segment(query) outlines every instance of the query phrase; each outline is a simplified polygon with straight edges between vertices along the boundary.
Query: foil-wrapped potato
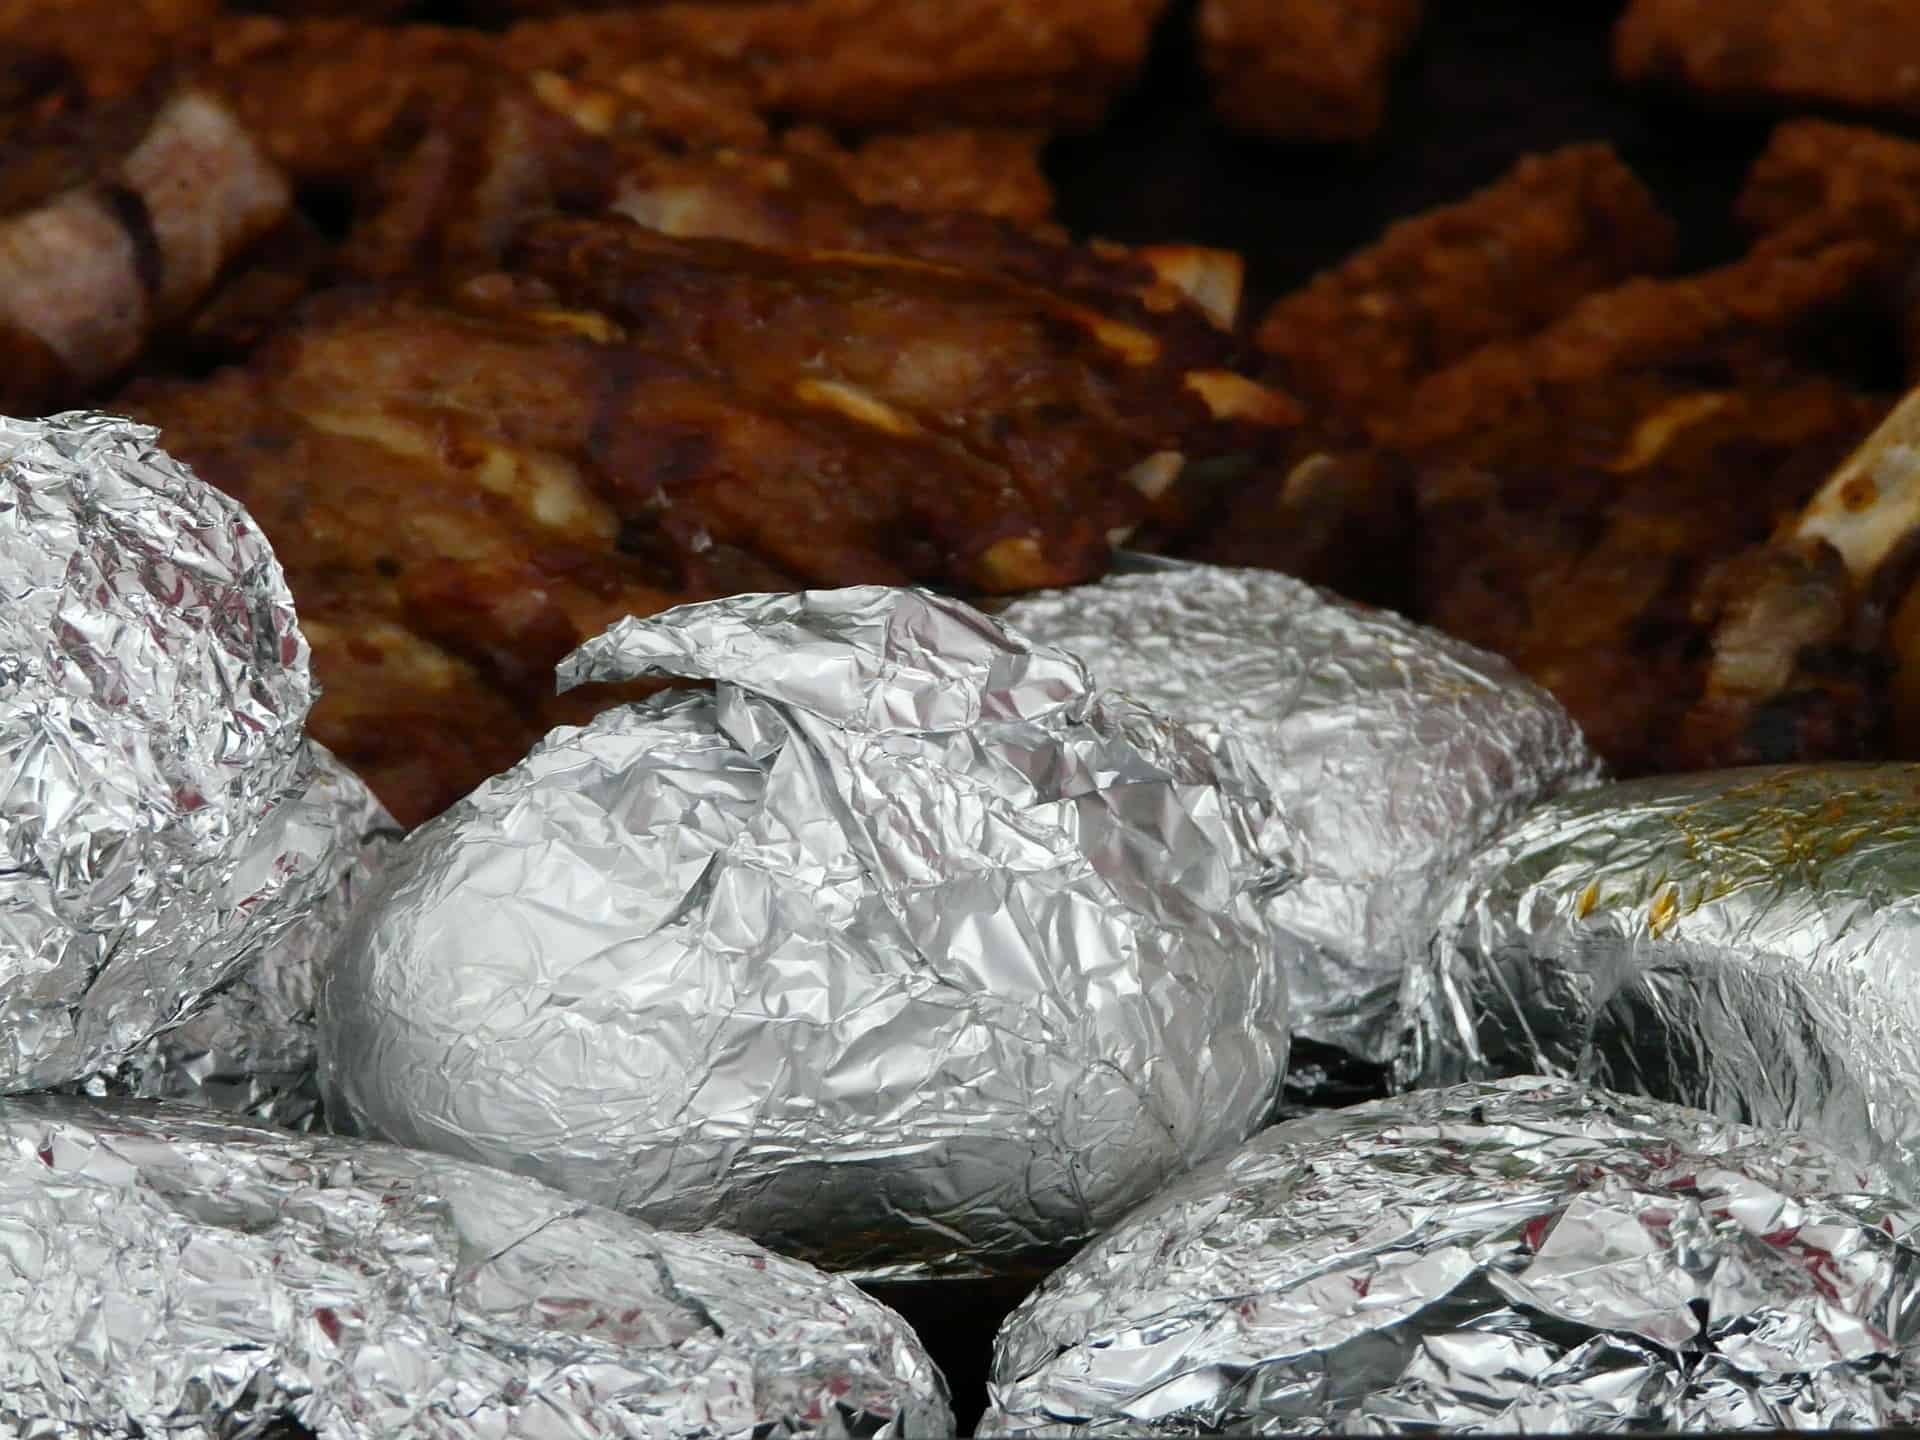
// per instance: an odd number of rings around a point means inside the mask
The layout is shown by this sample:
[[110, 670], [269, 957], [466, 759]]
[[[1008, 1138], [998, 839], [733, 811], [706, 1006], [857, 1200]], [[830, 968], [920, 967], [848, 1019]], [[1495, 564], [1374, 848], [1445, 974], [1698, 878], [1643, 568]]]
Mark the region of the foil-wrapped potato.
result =
[[1102, 686], [1127, 693], [1227, 748], [1271, 791], [1290, 825], [1281, 837], [1301, 878], [1268, 905], [1267, 915], [1287, 956], [1295, 1034], [1378, 1064], [1390, 1060], [1399, 1033], [1397, 996], [1406, 965], [1425, 948], [1440, 901], [1468, 858], [1528, 807], [1547, 796], [1597, 783], [1600, 764], [1558, 702], [1504, 660], [1388, 612], [1353, 604], [1278, 573], [1163, 562], [1087, 586], [1023, 597], [1001, 617], [1026, 637], [1078, 655]]
[[1560, 1073], [1757, 1124], [1803, 1129], [1859, 1158], [1884, 1164], [1904, 1193], [1920, 1195], [1920, 766], [1877, 764], [1756, 768], [1643, 780], [1565, 797], [1536, 811], [1477, 857], [1443, 910], [1431, 954], [1409, 976], [1410, 1039], [1399, 1066], [1409, 1085], [1526, 1072]]
[[844, 1282], [720, 1232], [676, 1236], [482, 1166], [370, 1144], [277, 1131], [168, 1105], [21, 1096], [0, 1101], [0, 1423], [14, 1435], [261, 1435], [288, 1421], [325, 1440], [542, 1437], [899, 1436], [952, 1434], [944, 1383], [901, 1319]]
[[308, 1130], [321, 1122], [315, 1019], [318, 971], [401, 830], [364, 782], [314, 742], [314, 771], [305, 793], [281, 805], [256, 841], [255, 852], [263, 865], [288, 852], [322, 854], [332, 880], [279, 936], [254, 952], [236, 978], [212, 995], [187, 1019], [146, 1042], [116, 1067], [72, 1088], [93, 1095], [190, 1101], [293, 1129]]
[[358, 838], [289, 818], [311, 786], [317, 760], [302, 731], [314, 693], [289, 591], [267, 541], [244, 510], [156, 450], [154, 431], [106, 416], [75, 413], [39, 421], [0, 419], [0, 777], [0, 1034], [0, 1093], [74, 1084], [118, 1065], [235, 976], [326, 896], [344, 864], [337, 850]]
[[1275, 822], [1267, 797], [1175, 724], [1093, 689], [1078, 661], [1026, 643], [968, 607], [918, 591], [867, 588], [731, 598], [619, 623], [562, 667], [567, 682], [675, 675], [717, 681], [711, 693], [674, 693], [552, 734], [523, 762], [407, 838], [330, 960], [321, 995], [322, 1073], [331, 1118], [380, 1137], [487, 1161], [678, 1228], [721, 1223], [784, 1250], [871, 1277], [994, 1273], [1081, 1241], [1180, 1172], [1263, 1124], [1276, 1099], [1289, 1045], [1285, 985], [1257, 911], [1282, 874], [1257, 841]]
[[1082, 1252], [1011, 1314], [998, 1337], [984, 1434], [1258, 1434], [1829, 1429], [1904, 1426], [1920, 1418], [1920, 1321], [1913, 1284], [1920, 1267], [1920, 1215], [1880, 1195], [1886, 1179], [1803, 1138], [1734, 1126], [1694, 1111], [1535, 1077], [1413, 1094], [1288, 1122], [1174, 1186]]

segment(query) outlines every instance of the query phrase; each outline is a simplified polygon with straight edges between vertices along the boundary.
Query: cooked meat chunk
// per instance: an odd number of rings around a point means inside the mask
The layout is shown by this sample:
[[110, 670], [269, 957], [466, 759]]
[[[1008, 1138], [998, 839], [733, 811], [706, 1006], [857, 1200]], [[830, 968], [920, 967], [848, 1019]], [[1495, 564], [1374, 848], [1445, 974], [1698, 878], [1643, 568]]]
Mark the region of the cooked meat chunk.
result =
[[1615, 33], [1615, 64], [1624, 79], [1681, 87], [1723, 100], [1797, 105], [1812, 102], [1920, 115], [1920, 10], [1904, 0], [1632, 0]]
[[136, 143], [88, 183], [50, 197], [32, 208], [0, 218], [0, 332], [28, 338], [8, 347], [16, 364], [0, 375], [0, 397], [9, 408], [28, 411], [67, 402], [127, 366], [160, 328], [183, 317], [201, 301], [234, 258], [285, 220], [291, 200], [286, 182], [224, 107], [203, 92], [188, 90], [175, 94], [157, 111]]
[[1858, 238], [1882, 226], [1904, 234], [1909, 240], [1920, 235], [1920, 143], [1864, 127], [1813, 119], [1797, 119], [1779, 124], [1751, 169], [1737, 205], [1740, 220], [1757, 232], [1772, 234], [1789, 231], [1826, 240]]
[[1839, 243], [1802, 254], [1793, 246], [1764, 242], [1739, 261], [1700, 274], [1666, 279], [1637, 279], [1582, 299], [1560, 319], [1531, 337], [1488, 345], [1419, 383], [1393, 439], [1397, 447], [1416, 453], [1445, 451], [1538, 410], [1542, 397], [1560, 389], [1637, 373], [1684, 375], [1705, 372], [1716, 383], [1738, 387], [1745, 375], [1759, 377], [1792, 369], [1796, 347], [1822, 338], [1834, 321], [1879, 293], [1884, 258], [1866, 242]]
[[1522, 340], [1560, 317], [1584, 296], [1667, 266], [1673, 243], [1672, 229], [1644, 187], [1605, 145], [1580, 145], [1525, 159], [1499, 182], [1455, 204], [1397, 224], [1373, 245], [1276, 304], [1262, 321], [1257, 342], [1273, 358], [1277, 380], [1308, 403], [1319, 423], [1336, 433], [1390, 434], [1419, 382], [1490, 342]]
[[518, 63], [604, 84], [629, 63], [665, 55], [689, 56], [745, 81], [762, 107], [795, 118], [851, 128], [930, 128], [959, 123], [1085, 128], [1097, 122], [1113, 97], [1129, 86], [1144, 57], [1150, 30], [1167, 0], [767, 0], [753, 4], [673, 1], [604, 13], [529, 20], [511, 29], [506, 40]]
[[349, 19], [287, 20], [259, 16], [234, 18], [219, 29], [208, 58], [204, 81], [216, 88], [273, 157], [298, 183], [357, 183], [393, 150], [395, 129], [408, 122], [421, 131], [455, 108], [489, 98], [499, 72], [496, 41], [483, 33], [424, 26], [381, 27]]
[[1897, 316], [1909, 380], [1920, 378], [1920, 232], [1920, 143], [1862, 127], [1802, 118], [1779, 125], [1752, 168], [1738, 204], [1739, 217], [1775, 248], [1810, 253], [1821, 247], [1842, 244], [1864, 247], [1878, 258], [1880, 297], [1859, 328], [1872, 331], [1888, 316]]
[[0, 96], [6, 96], [5, 111], [15, 112], [36, 93], [75, 91], [93, 102], [131, 98], [160, 69], [193, 53], [205, 40], [221, 10], [221, 0], [0, 0]]
[[1073, 246], [1052, 229], [1036, 230], [988, 214], [924, 211], [864, 202], [840, 177], [847, 172], [858, 185], [861, 167], [854, 156], [823, 164], [813, 151], [674, 155], [657, 149], [652, 154], [623, 156], [611, 209], [661, 233], [677, 237], [727, 239], [786, 251], [841, 250], [908, 257], [993, 271], [1048, 290], [1122, 308], [1154, 324], [1232, 330], [1238, 314], [1243, 270], [1238, 256], [1194, 247]]
[[1792, 379], [1718, 389], [1641, 371], [1534, 384], [1525, 408], [1461, 441], [1449, 459], [1427, 463], [1419, 472], [1415, 611], [1422, 619], [1507, 656], [1564, 702], [1596, 746], [1622, 775], [1757, 760], [1844, 758], [1857, 754], [1873, 728], [1859, 688], [1769, 692], [1771, 707], [1744, 726], [1684, 722], [1708, 693], [1711, 638], [1727, 607], [1746, 593], [1743, 583], [1715, 574], [1803, 506], [1838, 460], [1870, 429], [1880, 407], [1825, 379]]
[[1422, 0], [1202, 0], [1197, 21], [1202, 58], [1212, 83], [1214, 108], [1229, 124], [1241, 130], [1284, 139], [1355, 141], [1370, 138], [1383, 126], [1393, 70], [1419, 29]]
[[551, 284], [568, 303], [608, 311], [649, 343], [695, 356], [738, 381], [791, 391], [797, 382], [832, 406], [870, 407], [904, 432], [924, 433], [1046, 473], [1114, 474], [1153, 450], [1209, 454], [1297, 418], [1289, 400], [1236, 375], [1211, 369], [1212, 353], [1193, 356], [1154, 333], [1035, 289], [962, 267], [873, 255], [775, 253], [724, 241], [682, 241], [618, 220], [552, 220], [533, 224], [515, 249], [514, 265]]
[[849, 152], [817, 128], [801, 126], [782, 137], [786, 149], [825, 165], [863, 203], [928, 213], [964, 212], [986, 215], [1027, 226], [1043, 225], [1052, 218], [1053, 192], [1040, 163], [1045, 134], [1033, 130], [951, 129], [869, 136]]
[[340, 291], [318, 298], [250, 363], [206, 382], [138, 385], [121, 403], [160, 428], [168, 448], [254, 509], [287, 566], [324, 691], [314, 731], [364, 773], [402, 819], [424, 818], [512, 759], [569, 709], [550, 700], [552, 664], [619, 614], [745, 589], [860, 583], [926, 583], [989, 592], [1079, 581], [1102, 572], [1111, 540], [1139, 518], [1146, 501], [1126, 475], [1180, 461], [1174, 450], [1235, 446], [1287, 414], [1280, 398], [1230, 373], [1187, 369], [1163, 338], [984, 272], [876, 257], [788, 255], [654, 236], [625, 220], [537, 222], [515, 250], [523, 272], [480, 276], [446, 292]]

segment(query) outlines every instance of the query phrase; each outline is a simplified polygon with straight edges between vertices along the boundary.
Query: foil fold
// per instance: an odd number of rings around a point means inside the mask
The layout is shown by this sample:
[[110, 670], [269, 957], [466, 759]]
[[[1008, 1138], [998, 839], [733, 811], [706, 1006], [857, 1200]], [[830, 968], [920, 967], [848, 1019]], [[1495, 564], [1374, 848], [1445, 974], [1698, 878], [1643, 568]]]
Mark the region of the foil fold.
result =
[[302, 832], [278, 848], [264, 837], [289, 825], [281, 809], [307, 792], [315, 762], [301, 731], [314, 694], [291, 596], [267, 541], [246, 512], [156, 449], [154, 430], [104, 415], [73, 413], [36, 421], [0, 418], [0, 572], [7, 580], [0, 616], [0, 908], [8, 916], [0, 942], [0, 1092], [70, 1085], [117, 1065], [235, 976], [251, 955], [274, 942], [331, 883], [333, 838]]
[[310, 742], [315, 765], [304, 793], [281, 805], [256, 839], [256, 852], [269, 863], [282, 863], [288, 854], [308, 855], [317, 883], [312, 900], [276, 938], [258, 948], [231, 982], [209, 996], [186, 1020], [146, 1042], [122, 1063], [74, 1088], [89, 1095], [188, 1101], [295, 1130], [309, 1130], [323, 1123], [317, 1072], [316, 1002], [320, 969], [402, 830], [364, 783], [316, 742]]
[[1559, 702], [1503, 659], [1385, 611], [1356, 605], [1282, 574], [1156, 560], [1090, 585], [1021, 597], [1000, 618], [1032, 640], [1075, 654], [1102, 686], [1121, 691], [1186, 725], [1265, 783], [1289, 825], [1270, 837], [1298, 870], [1299, 882], [1271, 900], [1266, 915], [1286, 953], [1295, 1035], [1379, 1065], [1391, 1060], [1400, 1031], [1397, 1001], [1404, 970], [1424, 949], [1447, 888], [1473, 853], [1538, 800], [1598, 783], [1601, 764]]
[[1909, 1426], [1920, 1416], [1920, 1214], [1883, 1195], [1886, 1177], [1804, 1138], [1731, 1125], [1703, 1113], [1539, 1077], [1421, 1092], [1290, 1121], [1175, 1185], [1076, 1256], [1009, 1316], [997, 1341], [984, 1434], [1258, 1434], [1833, 1429]]
[[1025, 642], [968, 607], [918, 591], [871, 588], [720, 600], [621, 623], [565, 662], [563, 683], [669, 675], [713, 680], [712, 692], [672, 693], [551, 734], [525, 761], [406, 839], [330, 960], [320, 1002], [323, 1081], [332, 1118], [378, 1136], [498, 1164], [678, 1229], [720, 1223], [783, 1250], [873, 1278], [996, 1273], [1077, 1244], [1176, 1174], [1257, 1129], [1276, 1100], [1288, 1047], [1287, 994], [1256, 907], [1286, 878], [1258, 841], [1276, 823], [1267, 794], [1175, 724], [1093, 688], [1075, 659]]
[[1408, 976], [1409, 1039], [1398, 1068], [1408, 1085], [1520, 1072], [1560, 1073], [1757, 1124], [1803, 1129], [1857, 1157], [1884, 1165], [1903, 1192], [1920, 1196], [1920, 765], [1869, 764], [1768, 767], [1648, 779], [1563, 798], [1536, 811], [1476, 859], [1442, 912], [1430, 956]]
[[724, 1233], [672, 1235], [495, 1170], [430, 1155], [223, 1120], [186, 1107], [26, 1096], [0, 1102], [0, 1425], [10, 1434], [270, 1435], [289, 1421], [328, 1439], [543, 1437], [902, 1436], [952, 1433], [944, 1382], [901, 1319], [843, 1282]]

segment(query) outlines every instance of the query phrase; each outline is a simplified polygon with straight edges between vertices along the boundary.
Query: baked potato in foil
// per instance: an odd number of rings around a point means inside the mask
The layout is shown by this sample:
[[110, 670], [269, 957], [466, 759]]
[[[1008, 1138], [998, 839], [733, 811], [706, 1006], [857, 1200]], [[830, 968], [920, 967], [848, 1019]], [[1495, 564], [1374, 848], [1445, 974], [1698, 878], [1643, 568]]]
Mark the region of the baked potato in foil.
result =
[[1405, 969], [1425, 948], [1438, 907], [1465, 861], [1531, 805], [1556, 793], [1598, 783], [1600, 764], [1560, 704], [1502, 659], [1385, 611], [1351, 603], [1278, 573], [1140, 559], [1137, 570], [1085, 586], [1022, 597], [1001, 618], [1028, 638], [1078, 655], [1099, 684], [1129, 695], [1192, 728], [1267, 785], [1288, 823], [1276, 837], [1299, 872], [1298, 883], [1273, 897], [1265, 912], [1286, 957], [1295, 1035], [1379, 1064], [1391, 1060], [1400, 1029], [1396, 1001]]
[[358, 836], [293, 816], [321, 763], [302, 732], [314, 691], [290, 593], [268, 543], [247, 513], [155, 448], [155, 431], [110, 417], [79, 412], [38, 420], [0, 420], [0, 780], [0, 1093], [77, 1083], [118, 1065], [232, 979], [327, 895]]
[[1176, 1174], [1259, 1128], [1277, 1099], [1288, 1051], [1287, 989], [1258, 907], [1287, 878], [1259, 837], [1279, 825], [1265, 791], [1172, 722], [1093, 687], [1076, 659], [1026, 642], [967, 606], [914, 590], [871, 588], [735, 597], [621, 622], [565, 662], [564, 683], [671, 675], [715, 681], [712, 691], [669, 694], [551, 733], [525, 761], [405, 839], [328, 963], [321, 995], [322, 1074], [330, 1118], [372, 1135], [494, 1163], [674, 1228], [719, 1224], [834, 1268], [878, 1279], [1002, 1273], [1084, 1241]]
[[1408, 1085], [1512, 1073], [1551, 1072], [1706, 1110], [1731, 1120], [1804, 1130], [1860, 1159], [1883, 1163], [1904, 1194], [1920, 1195], [1920, 765], [1857, 764], [1755, 768], [1641, 780], [1565, 797], [1539, 808], [1476, 858], [1442, 911], [1431, 953], [1408, 976], [1409, 1039], [1398, 1066]]
[[171, 1105], [22, 1096], [0, 1100], [0, 1423], [17, 1435], [267, 1435], [291, 1421], [322, 1440], [539, 1437], [902, 1436], [952, 1433], [944, 1382], [902, 1320], [844, 1282], [723, 1233], [673, 1235], [483, 1166], [361, 1142], [278, 1131]]
[[1703, 1113], [1531, 1076], [1412, 1094], [1290, 1121], [1175, 1185], [1079, 1254], [1008, 1317], [997, 1342], [985, 1434], [1261, 1434], [1835, 1429], [1910, 1426], [1920, 1414], [1920, 1214], [1884, 1197], [1884, 1177], [1804, 1138], [1731, 1125]]

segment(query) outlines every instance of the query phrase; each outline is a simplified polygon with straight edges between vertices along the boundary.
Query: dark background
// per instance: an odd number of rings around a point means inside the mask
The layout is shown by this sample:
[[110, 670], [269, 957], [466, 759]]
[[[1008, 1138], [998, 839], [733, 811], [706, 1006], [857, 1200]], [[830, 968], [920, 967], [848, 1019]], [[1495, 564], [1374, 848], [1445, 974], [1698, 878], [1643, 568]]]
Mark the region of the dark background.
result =
[[1681, 225], [1684, 269], [1712, 263], [1742, 248], [1728, 213], [1746, 167], [1764, 142], [1774, 116], [1712, 111], [1681, 100], [1636, 93], [1614, 83], [1610, 71], [1610, 34], [1621, 0], [1428, 0], [1426, 24], [1398, 74], [1387, 128], [1375, 141], [1356, 147], [1284, 145], [1232, 136], [1213, 123], [1191, 39], [1192, 4], [1176, 5], [1161, 26], [1143, 83], [1097, 134], [1055, 142], [1048, 164], [1072, 227], [1121, 241], [1190, 241], [1242, 251], [1256, 295], [1270, 299], [1367, 243], [1392, 221], [1456, 199], [1495, 179], [1523, 155], [1577, 141], [1610, 140]]

